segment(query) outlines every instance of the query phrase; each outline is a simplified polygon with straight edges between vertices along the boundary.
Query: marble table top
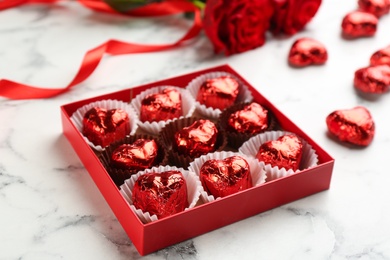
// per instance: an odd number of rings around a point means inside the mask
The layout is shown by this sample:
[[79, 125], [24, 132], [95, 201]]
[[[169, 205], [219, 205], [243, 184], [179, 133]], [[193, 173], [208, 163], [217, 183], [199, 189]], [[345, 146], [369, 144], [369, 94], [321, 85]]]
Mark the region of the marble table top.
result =
[[[51, 99], [31, 100], [0, 100], [0, 259], [142, 259], [132, 244], [62, 132], [59, 106], [75, 101], [202, 69], [228, 63], [336, 159], [330, 189], [285, 205], [148, 255], [144, 259], [390, 259], [390, 176], [387, 163], [390, 137], [390, 97], [387, 93], [376, 99], [359, 96], [353, 88], [353, 77], [355, 70], [368, 65], [369, 58], [373, 52], [390, 44], [390, 15], [381, 17], [375, 37], [347, 41], [340, 36], [340, 25], [345, 14], [357, 8], [357, 1], [326, 0], [322, 5], [317, 15], [305, 30], [291, 37], [279, 39], [268, 36], [266, 45], [255, 50], [232, 56], [214, 55], [212, 47], [205, 35], [198, 36], [190, 45], [163, 52], [105, 57], [91, 77], [67, 93]], [[0, 77], [37, 86], [57, 88], [67, 85], [76, 73], [85, 52], [110, 39], [141, 43], [169, 43], [179, 38], [189, 26], [189, 22], [179, 17], [151, 18], [131, 18], [95, 13], [74, 2], [63, 2], [53, 5], [29, 5], [0, 12]], [[334, 110], [351, 108], [361, 104], [370, 110], [376, 123], [376, 134], [372, 145], [360, 149], [338, 143], [328, 137], [325, 117]], [[289, 48], [296, 39], [306, 36], [322, 41], [328, 50], [329, 58], [327, 65], [300, 69], [290, 68], [286, 61]]]

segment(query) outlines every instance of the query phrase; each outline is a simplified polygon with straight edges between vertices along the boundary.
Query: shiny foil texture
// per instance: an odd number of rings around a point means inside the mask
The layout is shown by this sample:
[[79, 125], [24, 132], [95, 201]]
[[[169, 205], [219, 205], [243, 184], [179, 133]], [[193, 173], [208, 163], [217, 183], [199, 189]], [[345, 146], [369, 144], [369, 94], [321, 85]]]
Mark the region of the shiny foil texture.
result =
[[85, 137], [94, 144], [104, 147], [110, 144], [115, 141], [123, 138], [130, 133], [130, 129], [129, 118], [128, 114], [124, 110], [118, 109], [112, 109], [108, 110], [103, 108], [95, 107], [85, 113], [83, 120], [83, 128], [82, 132]]
[[123, 169], [142, 170], [149, 168], [154, 165], [158, 152], [158, 146], [154, 140], [138, 139], [134, 143], [130, 144], [123, 144], [116, 148], [111, 155], [111, 162], [113, 166], [119, 168]]
[[302, 67], [310, 65], [320, 65], [326, 62], [328, 58], [328, 54], [325, 46], [321, 43], [313, 39], [309, 38], [302, 38], [295, 41], [291, 48], [288, 56], [288, 60], [291, 66]]
[[228, 127], [229, 129], [239, 133], [244, 133], [253, 134], [262, 132], [268, 128], [268, 110], [263, 107], [257, 103], [251, 103], [243, 108], [243, 109], [235, 112], [229, 116], [228, 121]]
[[193, 157], [197, 157], [201, 155], [206, 154], [215, 150], [215, 145], [217, 140], [218, 130], [216, 126], [212, 121], [206, 120], [201, 119], [196, 121], [191, 125], [182, 129], [175, 133], [174, 138], [174, 144], [176, 149], [178, 153], [188, 156]]
[[378, 18], [374, 15], [370, 13], [359, 11], [355, 11], [350, 13], [345, 16], [342, 22], [342, 28], [343, 36], [347, 38], [351, 38], [368, 37], [372, 36], [376, 33], [378, 21]]
[[374, 137], [375, 133], [375, 124], [372, 117], [370, 113], [366, 108], [361, 106], [358, 106], [351, 109], [341, 110], [337, 110], [329, 114], [326, 119], [326, 122], [329, 132], [339, 139], [340, 141], [347, 142], [357, 145], [362, 146], [368, 146], [372, 141]]
[[181, 172], [179, 171], [168, 171], [160, 173], [148, 173], [141, 175], [136, 181], [132, 193], [132, 200], [135, 207], [142, 210], [144, 212], [149, 212], [150, 215], [156, 215], [160, 219], [167, 217], [176, 213], [184, 211], [185, 208], [188, 207], [187, 190], [186, 182]]
[[380, 17], [388, 13], [389, 13], [390, 5], [390, 1], [388, 0], [359, 0], [358, 3], [359, 9], [365, 12], [368, 12], [378, 17]]
[[354, 84], [355, 88], [363, 92], [368, 93], [381, 94], [389, 91], [390, 87], [390, 66], [386, 65], [380, 65], [376, 66], [373, 66], [360, 69], [355, 72], [354, 80]]
[[259, 161], [263, 161], [265, 164], [271, 164], [272, 167], [277, 166], [280, 168], [284, 168], [287, 170], [291, 169], [294, 171], [298, 170], [301, 162], [303, 151], [303, 145], [297, 136], [291, 134], [287, 134], [280, 137], [276, 140], [266, 142], [261, 145], [257, 154], [256, 157]]
[[240, 156], [233, 156], [225, 159], [221, 160], [214, 159], [206, 161], [201, 167], [199, 176], [202, 184], [205, 190], [209, 195], [213, 195], [215, 198], [220, 197], [224, 197], [246, 189], [252, 187], [252, 181], [250, 173], [250, 169], [249, 165], [245, 159]]
[[390, 46], [386, 46], [388, 47], [379, 50], [374, 53], [370, 58], [370, 64], [371, 66], [382, 65], [386, 65], [390, 66]]
[[200, 87], [196, 100], [201, 104], [205, 105], [207, 107], [211, 107], [215, 109], [219, 109], [222, 110], [234, 104], [236, 100], [239, 93], [239, 85], [238, 81], [233, 78], [229, 76], [222, 76], [220, 77], [206, 80]]
[[182, 110], [181, 93], [177, 90], [169, 87], [164, 89], [161, 93], [150, 94], [143, 99], [141, 103], [140, 118], [141, 122], [164, 121], [182, 116]]

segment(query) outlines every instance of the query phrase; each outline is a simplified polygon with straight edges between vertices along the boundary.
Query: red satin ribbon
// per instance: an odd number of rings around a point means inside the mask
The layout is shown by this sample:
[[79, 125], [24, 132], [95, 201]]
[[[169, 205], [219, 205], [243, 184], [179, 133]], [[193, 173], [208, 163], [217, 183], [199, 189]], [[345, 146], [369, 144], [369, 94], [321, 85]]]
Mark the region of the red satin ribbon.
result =
[[[180, 45], [198, 35], [202, 28], [200, 11], [191, 2], [177, 0], [158, 3], [154, 3], [128, 12], [126, 15], [148, 17], [154, 16], [171, 15], [187, 12], [193, 12], [195, 16], [193, 25], [186, 34], [174, 43], [162, 45], [151, 45], [128, 43], [112, 39], [90, 50], [85, 54], [80, 67], [76, 75], [73, 79], [66, 87], [53, 89], [43, 88], [31, 86], [4, 79], [0, 80], [0, 96], [12, 99], [36, 99], [53, 97], [68, 91], [69, 89], [85, 80], [91, 75], [98, 65], [105, 54], [116, 55], [135, 53], [155, 52], [169, 49]], [[81, 4], [96, 11], [119, 14], [102, 1], [78, 0]], [[38, 3], [52, 3], [57, 0], [5, 0], [2, 2], [0, 1], [0, 10], [9, 8], [25, 4]]]

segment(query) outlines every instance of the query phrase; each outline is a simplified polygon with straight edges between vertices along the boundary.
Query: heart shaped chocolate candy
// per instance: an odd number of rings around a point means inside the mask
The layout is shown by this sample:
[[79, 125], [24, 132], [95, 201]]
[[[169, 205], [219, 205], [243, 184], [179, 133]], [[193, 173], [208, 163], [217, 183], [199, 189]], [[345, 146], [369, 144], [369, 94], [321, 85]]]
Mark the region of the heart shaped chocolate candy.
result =
[[104, 147], [110, 144], [115, 141], [119, 140], [123, 138], [130, 133], [130, 129], [129, 118], [128, 114], [122, 109], [110, 109], [108, 110], [103, 108], [95, 107], [87, 111], [83, 118], [83, 128], [82, 132], [85, 137], [94, 144]]
[[240, 133], [244, 133], [253, 134], [262, 132], [268, 128], [268, 110], [264, 108], [264, 107], [257, 103], [251, 103], [243, 108], [243, 109], [235, 112], [229, 116], [228, 121], [228, 128], [236, 132]]
[[177, 90], [171, 87], [167, 87], [161, 91], [161, 93], [150, 94], [143, 99], [141, 103], [140, 116], [140, 120], [143, 122], [150, 121], [148, 122], [157, 121], [165, 121], [170, 119], [179, 118], [182, 114], [181, 93]]
[[211, 107], [215, 109], [219, 109], [222, 110], [234, 104], [236, 100], [239, 93], [239, 84], [237, 80], [229, 76], [223, 76], [215, 78], [206, 80], [200, 87], [197, 96], [197, 100], [200, 104], [204, 104], [207, 107]]
[[299, 138], [295, 135], [291, 134], [287, 134], [280, 137], [276, 140], [269, 141], [262, 144], [260, 147], [256, 157], [259, 161], [262, 161], [266, 164], [271, 164], [274, 168], [274, 166], [278, 166], [280, 168], [284, 168], [287, 170], [291, 169], [295, 171], [299, 169], [300, 164], [303, 152], [303, 145]]
[[111, 162], [113, 166], [121, 169], [142, 170], [148, 168], [154, 165], [158, 152], [158, 146], [154, 140], [138, 139], [134, 143], [130, 144], [123, 144], [118, 147], [112, 152], [111, 157]]
[[250, 173], [250, 169], [249, 165], [245, 159], [240, 156], [232, 156], [225, 159], [221, 160], [214, 159], [206, 161], [202, 166], [199, 174], [201, 182], [204, 188], [209, 194], [214, 196], [215, 198], [220, 197], [224, 197], [228, 195], [233, 194], [239, 191], [252, 187], [252, 179]]
[[132, 193], [132, 200], [135, 207], [142, 210], [144, 212], [149, 212], [150, 215], [155, 215], [160, 219], [161, 219], [182, 211], [188, 206], [187, 191], [186, 181], [180, 171], [167, 171], [160, 173], [148, 173], [141, 175], [136, 181]]
[[325, 46], [321, 43], [313, 39], [309, 38], [302, 38], [295, 41], [290, 50], [288, 58], [289, 63], [294, 66], [298, 67], [302, 67], [310, 65], [318, 65], [323, 64], [327, 61], [328, 55]]
[[370, 64], [371, 66], [382, 65], [386, 65], [390, 66], [390, 46], [386, 46], [388, 47], [379, 50], [372, 54], [372, 55], [370, 58]]
[[374, 137], [375, 131], [375, 125], [372, 117], [370, 113], [366, 108], [361, 106], [358, 106], [351, 109], [341, 110], [337, 110], [328, 115], [326, 119], [326, 123], [329, 131], [341, 141], [350, 143], [362, 146], [368, 146], [372, 141]]
[[378, 19], [376, 16], [370, 13], [361, 11], [352, 11], [343, 18], [341, 27], [342, 27], [343, 36], [347, 38], [351, 38], [368, 37], [375, 35], [377, 29]]
[[355, 72], [354, 79], [354, 84], [355, 88], [363, 92], [368, 93], [381, 94], [389, 91], [390, 87], [390, 66], [386, 65], [378, 65], [359, 69]]
[[175, 133], [174, 138], [174, 145], [178, 153], [188, 156], [193, 157], [197, 157], [201, 155], [206, 154], [210, 152], [215, 151], [215, 147], [217, 139], [218, 130], [214, 123], [209, 120], [200, 119], [196, 121], [191, 125], [182, 129]]

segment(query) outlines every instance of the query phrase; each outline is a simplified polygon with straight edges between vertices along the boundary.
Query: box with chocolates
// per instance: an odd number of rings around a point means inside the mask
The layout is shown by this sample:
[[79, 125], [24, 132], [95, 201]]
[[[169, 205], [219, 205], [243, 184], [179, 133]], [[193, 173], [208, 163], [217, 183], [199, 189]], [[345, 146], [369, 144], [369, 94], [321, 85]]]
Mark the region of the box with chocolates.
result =
[[293, 201], [329, 188], [334, 163], [334, 159], [243, 78], [228, 65], [216, 67], [63, 105], [61, 109], [63, 132], [67, 138], [139, 253], [144, 255]]

